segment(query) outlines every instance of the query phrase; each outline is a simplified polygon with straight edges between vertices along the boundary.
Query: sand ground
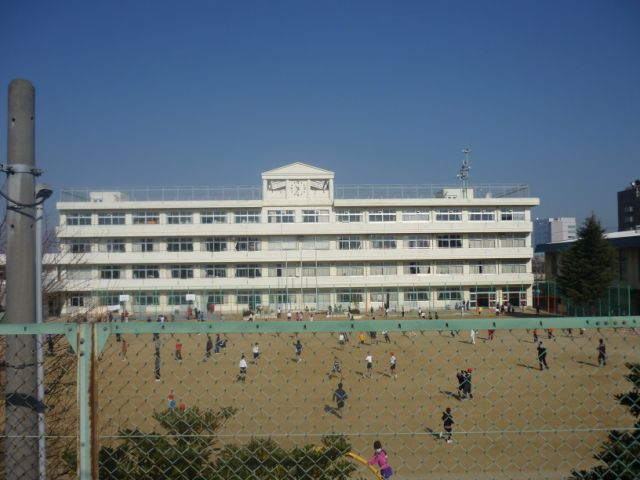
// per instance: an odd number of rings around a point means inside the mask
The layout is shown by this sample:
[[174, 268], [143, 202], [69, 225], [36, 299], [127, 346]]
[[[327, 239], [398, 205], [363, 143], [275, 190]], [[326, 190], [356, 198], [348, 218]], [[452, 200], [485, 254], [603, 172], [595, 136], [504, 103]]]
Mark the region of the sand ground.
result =
[[[378, 343], [361, 345], [355, 335], [347, 345], [339, 346], [337, 334], [299, 334], [304, 347], [301, 363], [296, 361], [293, 334], [228, 334], [229, 347], [203, 363], [206, 335], [161, 335], [161, 382], [156, 382], [153, 375], [154, 346], [150, 335], [124, 336], [128, 343], [127, 360], [120, 359], [120, 345], [112, 335], [105, 348], [99, 365], [100, 435], [105, 443], [123, 427], [158, 430], [151, 411], [167, 408], [167, 396], [173, 389], [178, 401], [190, 406], [215, 409], [230, 405], [240, 409], [221, 431], [221, 442], [244, 442], [252, 436], [272, 436], [286, 446], [319, 442], [321, 435], [338, 431], [348, 436], [358, 454], [369, 456], [375, 439], [382, 440], [398, 479], [475, 478], [566, 478], [572, 469], [587, 468], [595, 463], [592, 458], [609, 429], [633, 426], [633, 417], [615, 400], [615, 394], [630, 390], [630, 385], [622, 376], [628, 372], [623, 363], [640, 360], [640, 336], [621, 330], [588, 330], [584, 336], [574, 330], [573, 337], [556, 330], [556, 340], [547, 340], [549, 370], [539, 371], [533, 336], [525, 330], [497, 331], [494, 341], [488, 341], [486, 331], [479, 332], [475, 345], [471, 344], [468, 330], [452, 337], [449, 332], [394, 333], [389, 344], [378, 334]], [[349, 396], [342, 419], [333, 414], [332, 394], [340, 378], [328, 376], [335, 355], [342, 361], [342, 381]], [[473, 400], [458, 401], [456, 371], [473, 367]], [[258, 341], [262, 354], [257, 365], [250, 362], [246, 383], [235, 381], [241, 353], [251, 360], [251, 346]], [[432, 433], [442, 431], [441, 413], [446, 407], [451, 407], [455, 422], [453, 443], [448, 444]], [[604, 337], [609, 355], [607, 367], [597, 367], [597, 339]], [[388, 359], [392, 350], [398, 358], [398, 380], [389, 376]], [[373, 354], [373, 378], [364, 378], [366, 352]], [[183, 342], [183, 361], [174, 360], [176, 338]]]

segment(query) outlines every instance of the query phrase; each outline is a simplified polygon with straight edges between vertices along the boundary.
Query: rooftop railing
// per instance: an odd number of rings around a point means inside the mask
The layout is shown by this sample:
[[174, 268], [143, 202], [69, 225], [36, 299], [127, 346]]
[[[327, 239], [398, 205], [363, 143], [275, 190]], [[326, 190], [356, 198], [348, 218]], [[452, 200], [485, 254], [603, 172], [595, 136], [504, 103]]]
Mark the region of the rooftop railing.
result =
[[[63, 188], [60, 193], [60, 202], [131, 202], [154, 201], [237, 201], [262, 200], [262, 186], [214, 186], [210, 187], [196, 186], [183, 186], [181, 187], [104, 188]], [[339, 199], [418, 199], [443, 198], [448, 190], [461, 190], [461, 185], [334, 185], [334, 198]], [[524, 184], [480, 184], [469, 186], [468, 190], [473, 192], [473, 198], [522, 198], [529, 197], [529, 187]]]

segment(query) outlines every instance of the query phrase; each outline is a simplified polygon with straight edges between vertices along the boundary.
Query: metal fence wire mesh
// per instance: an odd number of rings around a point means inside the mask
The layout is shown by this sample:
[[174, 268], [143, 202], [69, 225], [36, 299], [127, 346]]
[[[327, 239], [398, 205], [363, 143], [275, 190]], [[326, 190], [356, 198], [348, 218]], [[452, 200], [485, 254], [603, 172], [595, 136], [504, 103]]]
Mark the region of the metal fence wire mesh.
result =
[[[37, 454], [38, 437], [25, 438], [19, 431], [26, 420], [25, 415], [32, 407], [43, 413], [46, 427], [44, 436], [47, 478], [67, 478], [69, 469], [63, 458], [64, 452], [77, 441], [78, 423], [78, 408], [76, 392], [77, 384], [77, 357], [60, 328], [56, 328], [42, 337], [45, 404], [40, 407], [31, 403], [36, 396], [34, 386], [22, 383], [19, 378], [14, 380], [16, 388], [10, 388], [7, 384], [7, 377], [37, 365], [18, 361], [7, 349], [7, 344], [13, 342], [13, 348], [18, 350], [27, 349], [36, 358], [33, 350], [37, 344], [33, 335], [3, 335], [0, 329], [0, 383], [3, 388], [5, 401], [0, 404], [0, 423], [2, 430], [0, 437], [0, 478], [4, 478], [5, 473], [13, 474], [17, 477], [32, 478], [34, 464], [38, 464], [38, 459], [31, 461], [20, 457], [19, 446], [25, 442], [31, 445]], [[8, 409], [13, 409], [14, 427], [12, 431], [7, 431], [7, 413]], [[32, 395], [30, 399], [26, 396], [25, 391]]]
[[[629, 374], [627, 363], [640, 362], [640, 338], [635, 317], [545, 319], [539, 318], [439, 320], [368, 320], [297, 322], [250, 322], [102, 323], [73, 326], [82, 341], [82, 328], [91, 332], [91, 341], [70, 346], [64, 335], [54, 335], [51, 353], [45, 340], [46, 376], [47, 478], [72, 478], [77, 467], [84, 478], [91, 478], [90, 466], [82, 470], [86, 446], [77, 441], [87, 427], [94, 436], [99, 479], [289, 479], [380, 478], [381, 463], [370, 469], [365, 463], [374, 456], [374, 441], [380, 442], [397, 479], [448, 478], [568, 478], [573, 470], [589, 469], [598, 463], [594, 458], [610, 430], [635, 431], [633, 414], [615, 397], [634, 388], [624, 376]], [[76, 395], [92, 385], [87, 425]], [[96, 348], [93, 374], [75, 374], [93, 356], [84, 350], [91, 343]], [[0, 442], [4, 455], [8, 440], [5, 433]], [[606, 348], [606, 356], [600, 355], [600, 339]], [[3, 405], [0, 420], [6, 421]]]

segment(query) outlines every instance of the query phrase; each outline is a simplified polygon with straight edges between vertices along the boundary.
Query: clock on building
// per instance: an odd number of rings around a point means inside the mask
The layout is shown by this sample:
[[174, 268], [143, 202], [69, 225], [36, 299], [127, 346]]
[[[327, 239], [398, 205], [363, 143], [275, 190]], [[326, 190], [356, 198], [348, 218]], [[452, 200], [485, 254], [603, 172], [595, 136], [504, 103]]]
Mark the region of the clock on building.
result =
[[293, 180], [295, 181], [290, 181], [289, 186], [289, 190], [293, 197], [301, 197], [306, 196], [307, 192], [307, 182], [300, 180]]

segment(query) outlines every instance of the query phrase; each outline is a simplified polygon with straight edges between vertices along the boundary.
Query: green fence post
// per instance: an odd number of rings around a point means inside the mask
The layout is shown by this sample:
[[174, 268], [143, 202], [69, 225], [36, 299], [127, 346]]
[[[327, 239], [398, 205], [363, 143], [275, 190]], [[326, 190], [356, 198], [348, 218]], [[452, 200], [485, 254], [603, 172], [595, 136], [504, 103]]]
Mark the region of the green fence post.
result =
[[78, 325], [78, 347], [77, 351], [78, 371], [78, 399], [79, 421], [79, 436], [78, 475], [80, 480], [90, 480], [97, 477], [97, 465], [94, 465], [93, 458], [94, 439], [92, 435], [92, 380], [91, 376], [93, 352], [93, 324], [85, 323]]

